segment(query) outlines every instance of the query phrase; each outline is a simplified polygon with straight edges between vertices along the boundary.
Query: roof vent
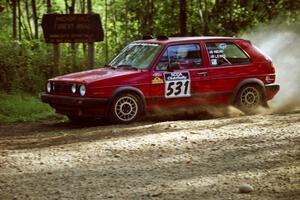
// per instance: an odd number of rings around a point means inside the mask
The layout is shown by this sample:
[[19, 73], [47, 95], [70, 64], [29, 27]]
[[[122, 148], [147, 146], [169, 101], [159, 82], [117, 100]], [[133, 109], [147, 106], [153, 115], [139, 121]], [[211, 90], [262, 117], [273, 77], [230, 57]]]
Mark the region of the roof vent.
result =
[[157, 35], [157, 40], [168, 40], [169, 38], [168, 37], [163, 35], [159, 35], [158, 37]]
[[144, 40], [148, 40], [153, 39], [155, 38], [151, 35], [144, 35], [142, 39]]

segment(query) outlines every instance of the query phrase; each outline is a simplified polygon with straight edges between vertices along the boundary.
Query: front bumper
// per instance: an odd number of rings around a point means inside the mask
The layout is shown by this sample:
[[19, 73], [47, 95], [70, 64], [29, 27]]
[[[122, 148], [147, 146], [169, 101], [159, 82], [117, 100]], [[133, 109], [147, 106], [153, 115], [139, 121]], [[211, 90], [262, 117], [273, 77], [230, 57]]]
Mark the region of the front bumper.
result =
[[266, 100], [271, 100], [278, 92], [280, 88], [280, 85], [278, 84], [272, 84], [268, 85], [265, 85]]
[[41, 100], [45, 103], [47, 103], [52, 107], [56, 109], [56, 112], [70, 116], [100, 116], [104, 114], [106, 106], [107, 106], [108, 99], [104, 98], [99, 98], [77, 97], [73, 97], [67, 96], [55, 95], [44, 93], [41, 96]]

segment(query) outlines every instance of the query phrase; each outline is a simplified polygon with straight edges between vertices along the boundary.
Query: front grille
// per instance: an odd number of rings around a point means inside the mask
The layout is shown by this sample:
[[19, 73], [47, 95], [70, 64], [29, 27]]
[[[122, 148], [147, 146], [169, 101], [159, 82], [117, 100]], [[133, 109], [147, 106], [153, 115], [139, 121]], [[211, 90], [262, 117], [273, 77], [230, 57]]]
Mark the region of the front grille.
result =
[[72, 93], [71, 88], [73, 84], [69, 83], [61, 82], [54, 82], [53, 85], [53, 92], [62, 93], [70, 94]]

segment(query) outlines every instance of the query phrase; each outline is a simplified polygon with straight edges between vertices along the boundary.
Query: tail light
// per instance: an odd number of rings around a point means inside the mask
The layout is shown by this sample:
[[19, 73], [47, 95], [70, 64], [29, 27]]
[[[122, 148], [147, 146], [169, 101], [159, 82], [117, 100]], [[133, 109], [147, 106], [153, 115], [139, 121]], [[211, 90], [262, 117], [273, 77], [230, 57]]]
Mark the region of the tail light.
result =
[[266, 83], [271, 84], [269, 83], [274, 83], [275, 81], [276, 76], [275, 73], [276, 71], [275, 66], [271, 61], [269, 66], [270, 66], [269, 70], [270, 68], [269, 76], [268, 74], [265, 78]]
[[270, 69], [271, 73], [275, 73], [276, 71], [275, 66], [272, 62], [271, 64], [271, 68], [270, 66], [271, 70]]

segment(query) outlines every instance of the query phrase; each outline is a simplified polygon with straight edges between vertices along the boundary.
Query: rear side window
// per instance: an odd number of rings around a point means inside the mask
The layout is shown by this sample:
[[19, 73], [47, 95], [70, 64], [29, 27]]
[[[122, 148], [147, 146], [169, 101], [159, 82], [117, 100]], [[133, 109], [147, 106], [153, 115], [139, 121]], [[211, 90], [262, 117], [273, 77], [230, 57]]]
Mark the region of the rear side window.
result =
[[213, 66], [220, 66], [235, 65], [239, 65], [251, 63], [249, 58], [236, 44], [229, 42], [208, 42], [206, 44], [208, 55], [209, 55], [210, 63]]

